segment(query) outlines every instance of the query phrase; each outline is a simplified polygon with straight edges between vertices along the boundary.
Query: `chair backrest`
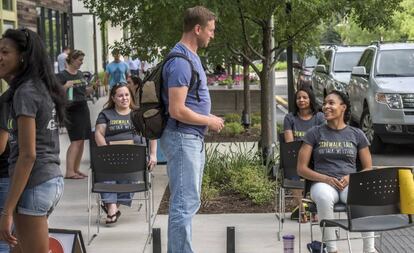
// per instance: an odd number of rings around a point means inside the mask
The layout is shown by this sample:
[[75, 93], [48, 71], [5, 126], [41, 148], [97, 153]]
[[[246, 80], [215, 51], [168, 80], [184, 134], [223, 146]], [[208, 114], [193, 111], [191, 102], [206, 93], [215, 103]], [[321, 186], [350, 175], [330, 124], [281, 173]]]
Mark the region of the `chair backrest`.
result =
[[404, 168], [398, 168], [395, 167], [391, 168], [377, 169], [359, 172], [351, 174], [349, 184], [347, 202], [347, 210], [350, 223], [349, 225], [352, 227], [352, 220], [360, 217], [380, 215], [399, 214], [400, 210], [399, 205], [400, 201], [399, 180], [398, 171]]
[[105, 146], [95, 147], [92, 149], [93, 159], [91, 159], [93, 180], [95, 182], [122, 180], [145, 182], [147, 181], [147, 171], [146, 150], [146, 146], [130, 145], [109, 145]]
[[295, 141], [295, 142], [286, 143], [284, 142], [280, 142], [280, 167], [282, 171], [282, 177], [290, 179], [299, 177], [297, 173], [297, 161], [299, 150], [301, 146], [302, 142]]

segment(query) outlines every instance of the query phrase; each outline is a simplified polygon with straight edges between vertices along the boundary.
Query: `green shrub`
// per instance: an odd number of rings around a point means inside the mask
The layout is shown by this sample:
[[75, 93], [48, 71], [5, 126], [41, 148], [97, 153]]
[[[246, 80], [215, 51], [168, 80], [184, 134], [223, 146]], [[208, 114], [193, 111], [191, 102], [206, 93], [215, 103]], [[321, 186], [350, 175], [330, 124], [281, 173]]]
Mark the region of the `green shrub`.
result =
[[276, 187], [275, 182], [269, 180], [263, 170], [263, 166], [259, 165], [253, 166], [245, 166], [239, 169], [232, 171], [230, 179], [230, 184], [235, 191], [244, 196], [252, 200], [252, 202], [258, 205], [262, 205], [271, 203], [273, 201]]
[[241, 121], [241, 116], [239, 114], [235, 113], [229, 113], [224, 115], [224, 119], [226, 123], [235, 122], [240, 123]]
[[225, 123], [224, 127], [221, 133], [225, 135], [231, 136], [235, 136], [242, 133], [244, 131], [244, 127], [238, 122], [231, 122], [229, 123]]
[[202, 182], [201, 201], [201, 206], [206, 207], [208, 207], [213, 199], [219, 196], [219, 190], [211, 181], [211, 179], [209, 175], [208, 174], [204, 174]]
[[277, 62], [276, 65], [275, 69], [278, 70], [286, 70], [287, 68], [287, 62]]
[[251, 117], [251, 122], [253, 126], [259, 124], [261, 124], [261, 117], [260, 112], [255, 112], [257, 113], [253, 113]]

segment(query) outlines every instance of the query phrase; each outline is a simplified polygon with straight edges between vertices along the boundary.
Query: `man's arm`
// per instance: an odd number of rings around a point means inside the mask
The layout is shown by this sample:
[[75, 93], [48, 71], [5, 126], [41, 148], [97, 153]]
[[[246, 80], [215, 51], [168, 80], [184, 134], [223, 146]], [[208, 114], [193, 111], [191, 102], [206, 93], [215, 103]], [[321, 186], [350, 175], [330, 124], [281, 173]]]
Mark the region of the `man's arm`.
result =
[[108, 86], [109, 74], [108, 72], [105, 72], [103, 83], [104, 86], [106, 90], [108, 90]]
[[188, 86], [181, 86], [179, 87], [173, 87], [168, 89], [169, 99], [169, 107], [168, 109], [170, 116], [178, 121], [188, 124], [197, 125], [206, 125], [211, 130], [219, 132], [223, 128], [224, 124], [223, 119], [213, 115], [208, 115], [210, 116], [199, 114], [193, 111], [185, 105], [185, 101], [187, 96], [188, 90]]

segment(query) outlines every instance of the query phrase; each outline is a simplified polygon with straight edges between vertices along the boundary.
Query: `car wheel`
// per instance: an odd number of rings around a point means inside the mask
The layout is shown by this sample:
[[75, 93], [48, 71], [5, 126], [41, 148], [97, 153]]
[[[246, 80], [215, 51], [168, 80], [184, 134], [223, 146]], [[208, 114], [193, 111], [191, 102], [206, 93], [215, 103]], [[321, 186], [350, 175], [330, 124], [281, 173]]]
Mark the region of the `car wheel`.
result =
[[385, 148], [385, 147], [383, 143], [379, 136], [374, 132], [372, 119], [369, 112], [368, 108], [365, 108], [362, 115], [361, 120], [360, 126], [362, 131], [364, 132], [371, 145], [370, 149], [372, 153], [377, 154], [381, 153]]

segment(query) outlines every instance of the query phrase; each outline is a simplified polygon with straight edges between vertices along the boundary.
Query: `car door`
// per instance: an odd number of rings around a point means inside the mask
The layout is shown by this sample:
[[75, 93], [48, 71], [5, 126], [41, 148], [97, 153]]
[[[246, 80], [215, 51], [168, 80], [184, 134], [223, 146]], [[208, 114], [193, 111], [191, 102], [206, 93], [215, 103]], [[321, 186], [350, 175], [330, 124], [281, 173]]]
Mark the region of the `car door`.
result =
[[324, 95], [323, 93], [324, 89], [326, 83], [328, 78], [328, 74], [330, 70], [331, 63], [332, 57], [332, 50], [326, 50], [323, 56], [318, 61], [317, 65], [324, 65], [326, 69], [326, 70], [325, 74], [324, 72], [316, 71], [316, 68], [313, 72], [312, 79], [312, 83], [313, 89], [316, 99], [319, 104], [322, 104]]
[[357, 66], [364, 66], [366, 70], [366, 75], [352, 75], [351, 81], [350, 85], [353, 89], [351, 93], [352, 95], [351, 102], [353, 106], [354, 110], [353, 116], [359, 121], [363, 111], [365, 98], [369, 95], [368, 92], [370, 76], [373, 69], [372, 64], [373, 66], [373, 61], [375, 53], [373, 49], [367, 49], [362, 56], [360, 61]]

